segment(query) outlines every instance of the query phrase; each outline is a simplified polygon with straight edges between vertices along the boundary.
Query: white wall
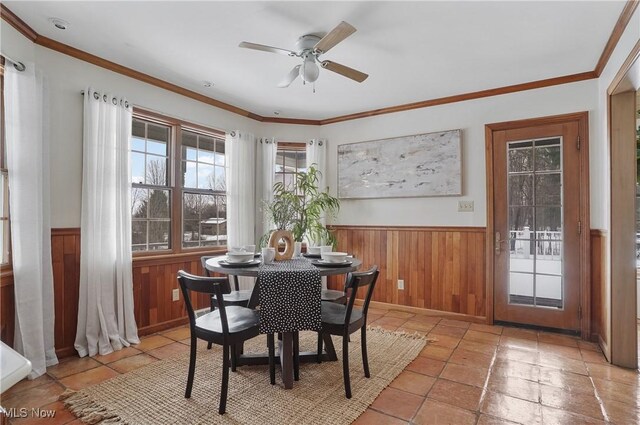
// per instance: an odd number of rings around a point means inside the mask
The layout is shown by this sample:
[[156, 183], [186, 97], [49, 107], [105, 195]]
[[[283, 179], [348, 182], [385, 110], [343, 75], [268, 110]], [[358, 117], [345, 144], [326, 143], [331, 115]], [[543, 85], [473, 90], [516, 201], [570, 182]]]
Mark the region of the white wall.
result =
[[141, 82], [31, 43], [14, 29], [2, 21], [1, 34], [2, 51], [20, 61], [35, 61], [37, 66], [47, 77], [50, 103], [51, 181], [51, 226], [55, 228], [80, 227], [82, 159], [82, 111], [83, 99], [80, 91], [89, 85], [126, 96], [133, 105], [198, 124], [222, 130], [241, 129], [259, 135], [261, 123]]
[[[582, 82], [438, 106], [350, 121], [321, 127], [321, 136], [328, 139], [328, 182], [335, 194], [337, 175], [337, 146], [342, 144], [407, 135], [454, 129], [463, 129], [462, 151], [463, 159], [463, 195], [452, 197], [411, 198], [356, 200], [341, 200], [341, 212], [335, 221], [340, 224], [464, 226], [486, 226], [485, 124], [582, 111], [594, 112], [596, 105], [597, 80], [591, 80]], [[474, 212], [457, 212], [457, 202], [462, 199], [474, 201]]]

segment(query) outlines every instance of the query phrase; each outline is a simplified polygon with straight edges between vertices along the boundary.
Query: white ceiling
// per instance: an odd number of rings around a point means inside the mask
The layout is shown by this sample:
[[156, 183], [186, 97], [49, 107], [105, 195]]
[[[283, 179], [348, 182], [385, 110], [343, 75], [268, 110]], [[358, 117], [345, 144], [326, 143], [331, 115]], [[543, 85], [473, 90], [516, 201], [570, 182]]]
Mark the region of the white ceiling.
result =
[[[112, 61], [264, 116], [274, 116], [274, 110], [287, 117], [321, 119], [384, 107], [593, 70], [624, 5], [625, 1], [509, 2], [478, 1], [466, 2], [346, 2], [267, 2], [246, 1], [226, 2], [53, 2], [4, 1], [5, 5], [40, 34]], [[300, 60], [290, 57], [238, 48], [241, 40], [292, 49], [297, 38], [303, 34], [328, 32], [343, 19], [357, 28], [357, 32], [322, 57], [371, 74], [367, 80], [360, 84], [323, 69], [313, 94], [311, 85], [303, 86], [299, 78], [287, 89], [277, 89], [276, 84]], [[56, 30], [47, 20], [51, 17], [61, 18], [72, 24], [67, 31]], [[205, 79], [216, 85], [207, 89], [201, 85]]]

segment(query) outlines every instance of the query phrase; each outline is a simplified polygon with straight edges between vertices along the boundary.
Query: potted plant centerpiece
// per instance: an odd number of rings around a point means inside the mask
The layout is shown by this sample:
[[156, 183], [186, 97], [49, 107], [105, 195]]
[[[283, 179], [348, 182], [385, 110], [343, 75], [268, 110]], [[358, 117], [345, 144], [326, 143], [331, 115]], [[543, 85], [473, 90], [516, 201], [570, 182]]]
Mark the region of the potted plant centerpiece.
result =
[[335, 244], [335, 237], [322, 222], [323, 216], [333, 215], [339, 210], [340, 204], [339, 200], [328, 193], [328, 187], [321, 191], [317, 186], [321, 175], [314, 163], [305, 171], [300, 171], [295, 174], [295, 185], [291, 186], [286, 185], [282, 182], [275, 183], [273, 189], [274, 197], [273, 201], [266, 203], [265, 208], [271, 219], [276, 229], [269, 232], [262, 237], [261, 242], [263, 246], [268, 239], [268, 245], [277, 248], [281, 240], [285, 240], [285, 250], [282, 254], [276, 248], [276, 259], [290, 259], [293, 252], [293, 242], [313, 241], [318, 244]]

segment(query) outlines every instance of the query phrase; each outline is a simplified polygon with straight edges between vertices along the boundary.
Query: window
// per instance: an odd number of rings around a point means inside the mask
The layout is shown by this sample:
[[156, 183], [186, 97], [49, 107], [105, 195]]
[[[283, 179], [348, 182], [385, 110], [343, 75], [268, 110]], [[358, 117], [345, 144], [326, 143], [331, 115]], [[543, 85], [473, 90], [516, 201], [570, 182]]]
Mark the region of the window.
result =
[[276, 159], [275, 182], [283, 182], [287, 188], [294, 190], [296, 183], [295, 174], [298, 172], [302, 172], [306, 171], [306, 145], [302, 143], [283, 142], [285, 143], [278, 143]]
[[184, 249], [195, 249], [226, 245], [226, 165], [224, 139], [223, 133], [148, 113], [135, 110], [133, 120], [131, 150], [132, 194], [132, 250], [140, 252], [165, 251], [178, 252]]
[[134, 118], [132, 128], [131, 154], [132, 194], [131, 210], [132, 216], [132, 251], [166, 250], [171, 248], [171, 216], [170, 212], [171, 198], [171, 190], [168, 183], [169, 143], [171, 127]]
[[6, 265], [10, 263], [10, 231], [9, 208], [9, 197], [8, 174], [6, 159], [6, 150], [4, 120], [4, 59], [2, 59], [0, 65], [0, 192], [0, 239], [1, 243], [0, 250], [0, 265]]
[[181, 162], [183, 194], [182, 207], [183, 226], [182, 235], [182, 246], [186, 248], [222, 245], [226, 245], [226, 197], [225, 152], [224, 139], [187, 130], [182, 130], [182, 151]]

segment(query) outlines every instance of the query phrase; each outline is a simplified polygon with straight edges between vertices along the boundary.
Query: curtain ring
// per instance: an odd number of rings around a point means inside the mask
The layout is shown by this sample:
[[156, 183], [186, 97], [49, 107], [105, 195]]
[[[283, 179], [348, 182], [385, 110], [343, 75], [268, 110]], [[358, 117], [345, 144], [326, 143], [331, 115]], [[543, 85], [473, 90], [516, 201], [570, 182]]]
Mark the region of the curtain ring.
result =
[[127, 108], [129, 108], [129, 104], [128, 101], [125, 101], [125, 108], [129, 109]]
[[311, 146], [312, 144], [313, 146], [314, 141], [312, 140], [310, 140], [308, 144]]
[[112, 99], [112, 103], [116, 106], [118, 105], [118, 101], [115, 97], [113, 98]]
[[231, 137], [235, 137], [236, 136], [236, 132], [234, 131], [232, 131], [229, 133]]
[[93, 95], [94, 99], [99, 100], [100, 97], [98, 93], [97, 92], [93, 92]]
[[107, 98], [108, 99], [106, 94], [104, 94], [103, 97], [103, 101], [106, 102], [107, 102]]
[[321, 141], [318, 141], [318, 146], [323, 146], [323, 141], [319, 140]]

